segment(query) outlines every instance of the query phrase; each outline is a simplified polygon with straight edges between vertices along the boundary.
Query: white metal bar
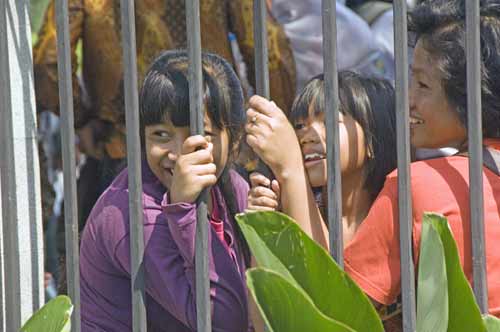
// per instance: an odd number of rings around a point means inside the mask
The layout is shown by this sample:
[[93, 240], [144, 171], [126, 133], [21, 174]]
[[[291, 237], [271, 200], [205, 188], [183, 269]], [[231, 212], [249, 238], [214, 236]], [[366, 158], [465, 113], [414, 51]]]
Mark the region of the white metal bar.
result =
[[394, 38], [395, 42], [396, 88], [396, 102], [397, 142], [398, 164], [398, 198], [400, 233], [400, 251], [402, 300], [403, 308], [403, 330], [406, 332], [416, 332], [415, 276], [412, 249], [412, 204], [410, 172], [410, 138], [409, 115], [408, 76], [408, 46], [407, 23], [407, 7], [406, 0], [396, 0], [394, 3]]
[[6, 296], [6, 331], [17, 331], [20, 327], [44, 302], [43, 281], [43, 248], [40, 181], [37, 141], [36, 115], [33, 76], [32, 48], [28, 1], [4, 0], [0, 2], [0, 131], [2, 144], [0, 144], [1, 154], [0, 162], [2, 193], [2, 213], [4, 237], [4, 263]]
[[[190, 131], [191, 135], [204, 135], [204, 111], [202, 103], [202, 67], [201, 48], [200, 15], [199, 0], [188, 0], [186, 3], [186, 19], [189, 65], [189, 85], [190, 107]], [[211, 332], [211, 315], [210, 292], [209, 270], [208, 261], [208, 240], [209, 224], [207, 218], [207, 204], [208, 192], [205, 188], [200, 195], [197, 201], [197, 218], [195, 255], [196, 287], [197, 329], [200, 332]]]
[[339, 102], [338, 89], [337, 48], [336, 0], [323, 0], [323, 48], [325, 87], [325, 103], [327, 138], [327, 165], [328, 175], [327, 186], [329, 202], [328, 203], [328, 220], [330, 239], [330, 251], [332, 256], [341, 267], [343, 267], [343, 239], [341, 182], [340, 161], [340, 151], [338, 117]]
[[58, 57], [58, 66], [59, 90], [61, 125], [61, 141], [63, 161], [64, 183], [65, 249], [66, 247], [66, 276], [68, 293], [74, 306], [71, 328], [73, 332], [80, 332], [80, 291], [79, 258], [79, 236], [77, 202], [76, 164], [75, 157], [75, 144], [72, 78], [68, 5], [68, 0], [56, 0], [57, 47]]
[[126, 116], [128, 177], [129, 199], [130, 231], [131, 269], [133, 331], [138, 332], [146, 331], [147, 326], [145, 290], [145, 281], [143, 261], [144, 253], [143, 218], [142, 191], [141, 152], [139, 129], [139, 109], [137, 75], [137, 65], [135, 23], [135, 9], [133, 0], [121, 0], [121, 12], [122, 42], [124, 65], [124, 83]]
[[480, 32], [480, 2], [470, 0], [466, 2], [466, 24], [467, 68], [467, 86], [469, 150], [470, 211], [472, 250], [473, 284], [475, 296], [482, 313], [488, 313], [488, 301], [486, 271], [484, 217], [483, 176], [482, 120], [481, 85], [481, 55]]

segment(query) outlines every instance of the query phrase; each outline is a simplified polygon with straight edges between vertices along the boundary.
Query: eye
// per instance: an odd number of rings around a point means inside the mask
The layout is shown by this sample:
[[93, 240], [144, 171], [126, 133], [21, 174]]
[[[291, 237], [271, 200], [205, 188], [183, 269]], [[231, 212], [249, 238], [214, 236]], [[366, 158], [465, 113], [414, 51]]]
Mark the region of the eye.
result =
[[205, 130], [205, 135], [208, 136], [214, 137], [215, 135], [216, 134], [211, 131], [209, 131]]
[[417, 82], [419, 88], [426, 89], [430, 88], [429, 87], [429, 86], [424, 83], [423, 83], [420, 81]]
[[163, 130], [157, 130], [152, 133], [152, 135], [153, 137], [159, 139], [166, 140], [170, 139], [171, 135], [167, 131]]
[[297, 130], [305, 129], [303, 128], [305, 127], [304, 124], [300, 123], [298, 123], [294, 125], [294, 129]]

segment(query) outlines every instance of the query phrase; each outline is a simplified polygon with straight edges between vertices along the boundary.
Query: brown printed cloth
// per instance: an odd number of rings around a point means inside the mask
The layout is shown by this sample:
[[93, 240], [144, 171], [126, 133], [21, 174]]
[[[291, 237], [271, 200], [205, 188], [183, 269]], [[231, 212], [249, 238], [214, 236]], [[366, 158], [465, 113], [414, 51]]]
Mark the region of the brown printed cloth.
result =
[[[125, 117], [123, 95], [123, 65], [121, 40], [119, 0], [69, 0], [69, 12], [72, 60], [75, 121], [75, 128], [83, 127], [91, 119], [98, 119], [108, 122], [110, 129], [106, 130], [105, 145], [107, 154], [114, 159], [124, 158], [125, 154]], [[138, 78], [140, 85], [150, 64], [164, 50], [186, 47], [185, 0], [135, 0]], [[233, 62], [228, 33], [233, 32], [236, 36], [243, 58], [249, 69], [249, 81], [254, 84], [253, 0], [200, 0], [202, 44], [203, 49], [220, 55]], [[57, 66], [55, 8], [54, 0], [52, 0], [46, 13], [34, 51], [34, 63], [37, 104], [39, 108], [58, 112], [59, 104]], [[271, 97], [284, 111], [290, 109], [294, 97], [295, 87], [295, 65], [289, 43], [281, 26], [269, 14], [268, 23], [269, 62]], [[77, 64], [77, 45], [80, 40], [82, 44], [82, 78], [89, 97], [90, 107], [83, 107], [83, 93], [76, 80]]]

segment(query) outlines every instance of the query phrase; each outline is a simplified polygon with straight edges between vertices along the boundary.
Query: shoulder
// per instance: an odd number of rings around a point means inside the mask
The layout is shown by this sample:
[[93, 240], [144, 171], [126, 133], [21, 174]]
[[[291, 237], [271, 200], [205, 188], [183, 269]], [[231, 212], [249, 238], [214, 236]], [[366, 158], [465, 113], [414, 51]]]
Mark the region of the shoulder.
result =
[[[85, 230], [96, 243], [101, 242], [112, 246], [121, 240], [128, 232], [129, 207], [128, 206], [128, 188], [122, 180], [123, 171], [104, 192], [100, 197], [94, 206], [86, 223]], [[125, 181], [126, 179], [126, 171], [125, 173]]]
[[[119, 174], [98, 200], [94, 206], [88, 219], [86, 225], [86, 232], [90, 232], [95, 242], [102, 242], [111, 247], [115, 245], [129, 234], [129, 204], [128, 173], [126, 168]], [[143, 213], [143, 225], [154, 224], [158, 222], [158, 215], [161, 214], [161, 204], [152, 197], [143, 191], [142, 195]]]
[[[443, 178], [450, 174], [449, 172], [454, 172], [461, 175], [465, 172], [468, 172], [468, 159], [460, 156], [447, 156], [449, 157], [444, 157], [412, 162], [410, 165], [410, 171], [412, 183], [413, 184], [420, 182], [426, 182], [432, 185], [432, 180]], [[396, 169], [387, 176], [386, 180], [397, 180], [398, 176], [398, 170]]]

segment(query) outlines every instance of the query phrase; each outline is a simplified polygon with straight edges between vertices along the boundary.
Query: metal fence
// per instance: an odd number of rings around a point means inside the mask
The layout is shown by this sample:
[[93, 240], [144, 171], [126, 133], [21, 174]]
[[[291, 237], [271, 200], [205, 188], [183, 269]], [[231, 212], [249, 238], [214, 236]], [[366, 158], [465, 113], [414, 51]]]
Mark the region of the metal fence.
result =
[[[29, 315], [43, 304], [42, 274], [43, 270], [40, 195], [31, 42], [28, 14], [29, 1], [0, 0], [0, 118], [2, 143], [0, 147], [1, 182], [0, 249], [0, 330], [16, 332]], [[125, 77], [124, 84], [125, 95], [130, 198], [131, 278], [133, 306], [133, 331], [146, 331], [146, 318], [143, 262], [142, 193], [139, 132], [134, 0], [121, 0], [121, 19]], [[411, 239], [412, 208], [410, 188], [410, 169], [407, 30], [407, 5], [405, 0], [394, 0], [394, 7], [398, 172], [401, 265], [404, 332], [416, 330], [416, 322], [414, 274]], [[482, 146], [480, 73], [479, 1], [466, 1], [468, 106], [470, 178], [474, 291], [482, 312], [487, 312], [487, 293], [485, 265], [482, 181]], [[57, 17], [59, 80], [63, 152], [68, 292], [75, 305], [71, 331], [80, 331], [78, 236], [73, 118], [73, 105], [67, 0], [57, 0]], [[342, 265], [341, 187], [338, 122], [338, 90], [336, 56], [336, 0], [323, 0], [324, 61], [326, 86], [328, 166], [328, 209], [331, 250], [332, 256]], [[191, 134], [203, 134], [203, 123], [199, 0], [186, 0], [186, 12], [189, 61]], [[196, 240], [196, 275], [198, 331], [211, 331], [207, 249], [208, 245], [208, 222], [200, 222], [207, 227], [197, 227]], [[256, 92], [269, 98], [269, 78], [267, 66], [266, 0], [254, 0]], [[198, 220], [206, 219], [206, 192], [197, 202]]]

